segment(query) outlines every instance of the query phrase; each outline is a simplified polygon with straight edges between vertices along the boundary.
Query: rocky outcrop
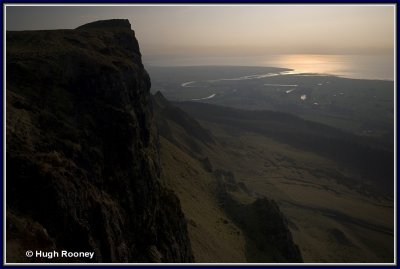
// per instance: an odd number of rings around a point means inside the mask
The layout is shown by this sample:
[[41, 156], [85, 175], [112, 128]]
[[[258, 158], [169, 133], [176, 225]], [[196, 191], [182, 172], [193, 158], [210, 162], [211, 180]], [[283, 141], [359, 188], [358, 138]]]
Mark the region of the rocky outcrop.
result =
[[[80, 259], [75, 261], [94, 262], [192, 262], [193, 258], [185, 220], [181, 210], [179, 200], [158, 181], [160, 173], [156, 131], [154, 125], [149, 91], [150, 79], [142, 64], [138, 43], [127, 20], [111, 20], [91, 23], [72, 30], [7, 32], [7, 111], [6, 140], [7, 150], [7, 262], [32, 262], [41, 260], [25, 257], [26, 248], [48, 250], [95, 251], [94, 260]], [[60, 258], [59, 262], [74, 262]]]
[[240, 188], [248, 194], [247, 188], [242, 182], [241, 187], [236, 182], [232, 173], [221, 170], [214, 171], [217, 179], [217, 196], [221, 206], [235, 223], [241, 228], [246, 237], [246, 257], [249, 262], [278, 262], [297, 263], [303, 261], [301, 253], [298, 246], [294, 242], [286, 218], [280, 210], [278, 204], [274, 201], [265, 197], [259, 197], [250, 203], [243, 203], [238, 200], [230, 193]]

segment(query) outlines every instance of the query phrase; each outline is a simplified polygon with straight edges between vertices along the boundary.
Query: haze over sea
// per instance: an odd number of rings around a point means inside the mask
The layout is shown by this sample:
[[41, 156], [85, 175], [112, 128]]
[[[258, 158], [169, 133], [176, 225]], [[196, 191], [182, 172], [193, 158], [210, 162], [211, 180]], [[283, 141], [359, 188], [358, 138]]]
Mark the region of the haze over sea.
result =
[[299, 54], [288, 54], [286, 55], [270, 55], [262, 56], [240, 57], [175, 57], [170, 56], [160, 57], [147, 57], [144, 54], [143, 59], [146, 65], [157, 66], [182, 66], [205, 65], [225, 65], [248, 66], [260, 66], [290, 68], [297, 72], [330, 74], [348, 78], [363, 79], [394, 80], [394, 58], [392, 54], [351, 55], [321, 55]]

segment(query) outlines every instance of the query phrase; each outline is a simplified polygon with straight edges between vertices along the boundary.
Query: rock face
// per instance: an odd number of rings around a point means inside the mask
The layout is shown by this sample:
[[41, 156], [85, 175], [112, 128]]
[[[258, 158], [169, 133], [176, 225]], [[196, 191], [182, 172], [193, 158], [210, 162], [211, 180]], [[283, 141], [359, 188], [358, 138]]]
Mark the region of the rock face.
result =
[[[241, 187], [236, 183], [232, 173], [222, 170], [218, 170], [213, 173], [217, 176], [217, 193], [220, 204], [232, 219], [241, 228], [247, 239], [246, 250], [246, 257], [249, 262], [275, 262], [296, 263], [303, 262], [302, 256], [298, 246], [293, 241], [292, 235], [288, 227], [288, 222], [275, 201], [264, 197], [258, 197], [254, 202], [247, 204], [239, 203], [230, 192], [234, 187], [239, 188]], [[246, 192], [247, 188], [242, 186], [242, 190]]]
[[91, 23], [72, 30], [7, 32], [7, 87], [6, 91], [7, 135], [7, 262], [29, 261], [70, 262], [74, 260], [25, 258], [26, 249], [42, 250], [95, 251], [94, 260], [75, 260], [88, 262], [192, 262], [193, 258], [185, 220], [178, 199], [159, 182], [158, 139], [154, 125], [149, 91], [150, 79], [142, 64], [138, 43], [127, 20], [111, 20]]

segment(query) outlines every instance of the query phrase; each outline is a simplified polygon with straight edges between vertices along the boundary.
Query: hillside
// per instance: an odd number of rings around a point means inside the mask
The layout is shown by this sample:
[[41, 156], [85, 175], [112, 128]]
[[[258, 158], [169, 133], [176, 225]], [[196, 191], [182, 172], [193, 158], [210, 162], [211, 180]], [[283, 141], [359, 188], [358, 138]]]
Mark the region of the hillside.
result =
[[[394, 201], [388, 195], [384, 195], [373, 187], [366, 187], [367, 178], [361, 178], [357, 172], [348, 169], [336, 161], [312, 152], [303, 150], [284, 143], [271, 137], [232, 126], [200, 121], [203, 127], [211, 130], [219, 146], [212, 150], [205, 153], [214, 167], [231, 172], [237, 182], [242, 182], [254, 197], [268, 197], [276, 202], [288, 221], [288, 226], [292, 234], [294, 243], [299, 246], [304, 262], [392, 262], [394, 255]], [[244, 196], [238, 193], [240, 199]]]
[[253, 111], [243, 110], [197, 102], [176, 102], [174, 104], [188, 113], [195, 118], [206, 121], [236, 128], [245, 131], [254, 132], [274, 139], [282, 143], [287, 144], [300, 150], [311, 152], [333, 160], [358, 175], [358, 182], [365, 178], [369, 182], [364, 182], [366, 188], [368, 183], [372, 184], [374, 189], [386, 195], [393, 195], [393, 173], [394, 169], [393, 151], [388, 149], [375, 138], [359, 136], [322, 124], [305, 120], [290, 114], [271, 111]]
[[[268, 236], [276, 233], [271, 226], [266, 234], [258, 227], [266, 227], [269, 219], [273, 219], [276, 226], [289, 228], [291, 241], [298, 246], [304, 262], [390, 262], [393, 258], [393, 201], [383, 188], [377, 188], [373, 177], [367, 178], [360, 175], [361, 167], [350, 163], [346, 164], [329, 151], [327, 155], [310, 145], [301, 145], [289, 139], [297, 135], [319, 137], [332, 141], [349, 139], [369, 148], [371, 140], [359, 139], [355, 136], [327, 126], [305, 121], [289, 114], [266, 111], [247, 111], [195, 103], [170, 103], [158, 92], [154, 97], [157, 125], [169, 126], [164, 134], [160, 129], [161, 140], [160, 149], [163, 170], [162, 179], [175, 190], [182, 203], [183, 212], [189, 221], [189, 232], [196, 261], [243, 262], [285, 261], [277, 255], [271, 257], [271, 253], [277, 250], [277, 243], [271, 248], [259, 244], [271, 241]], [[207, 133], [211, 139], [204, 140], [187, 135], [184, 126], [195, 126], [199, 133]], [[172, 118], [162, 109], [167, 107], [182, 115]], [[264, 208], [275, 208], [279, 209], [268, 215]], [[259, 249], [267, 249], [268, 255]], [[264, 214], [270, 216], [262, 221]], [[273, 218], [281, 213], [283, 217]], [[386, 178], [389, 188], [390, 178]], [[258, 207], [260, 202], [266, 207]], [[257, 226], [259, 220], [263, 225]]]
[[[150, 79], [142, 64], [139, 46], [128, 20], [111, 20], [95, 22], [70, 30], [7, 32], [6, 120], [7, 198], [7, 262], [192, 262], [193, 258], [185, 220], [177, 197], [160, 182], [160, 170], [158, 140], [150, 102]], [[24, 253], [27, 249], [47, 251], [61, 250], [94, 252], [94, 259], [80, 258], [71, 259], [65, 258], [27, 258]]]
[[275, 202], [264, 196], [256, 196], [246, 188], [245, 184], [236, 180], [232, 173], [214, 166], [208, 156], [209, 151], [218, 151], [221, 146], [215, 139], [211, 132], [203, 127], [194, 119], [189, 116], [182, 110], [170, 104], [159, 92], [153, 96], [153, 101], [156, 118], [161, 138], [160, 148], [162, 169], [162, 178], [168, 186], [175, 191], [181, 201], [183, 211], [189, 223], [189, 233], [195, 258], [199, 262], [301, 262], [302, 258], [298, 247], [293, 241], [286, 219]]

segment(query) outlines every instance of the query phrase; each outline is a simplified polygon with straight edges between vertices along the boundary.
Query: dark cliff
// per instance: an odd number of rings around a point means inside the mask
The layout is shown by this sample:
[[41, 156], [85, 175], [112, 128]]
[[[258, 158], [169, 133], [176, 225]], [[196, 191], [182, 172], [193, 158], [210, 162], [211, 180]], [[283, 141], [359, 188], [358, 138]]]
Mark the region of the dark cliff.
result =
[[[160, 173], [156, 131], [154, 125], [149, 91], [150, 79], [142, 64], [138, 43], [127, 20], [110, 20], [91, 23], [72, 30], [7, 32], [6, 122], [7, 198], [7, 262], [59, 261], [114, 262], [192, 262], [193, 258], [185, 220], [177, 197], [159, 182]], [[50, 251], [54, 250], [85, 251], [95, 251], [94, 260], [32, 259], [24, 257], [27, 249]]]

